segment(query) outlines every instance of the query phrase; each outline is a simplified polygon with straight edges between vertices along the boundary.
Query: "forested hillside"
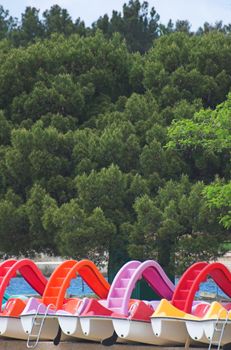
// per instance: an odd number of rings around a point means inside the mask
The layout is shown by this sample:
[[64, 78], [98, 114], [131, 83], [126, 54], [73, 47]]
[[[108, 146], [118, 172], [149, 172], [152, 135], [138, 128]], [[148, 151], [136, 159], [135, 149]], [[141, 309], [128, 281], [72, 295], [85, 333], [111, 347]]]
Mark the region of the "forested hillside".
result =
[[120, 13], [114, 11], [111, 18], [107, 15], [100, 18], [89, 28], [79, 19], [74, 22], [66, 10], [56, 5], [40, 16], [37, 9], [28, 7], [19, 22], [4, 9], [0, 8], [0, 234], [0, 252], [12, 255], [46, 252], [79, 258], [88, 257], [97, 260], [105, 259], [104, 254], [109, 254], [109, 269], [116, 269], [129, 259], [156, 258], [168, 272], [179, 271], [196, 260], [215, 258], [224, 252], [230, 239], [231, 217], [231, 81], [231, 41], [230, 26], [218, 23], [214, 26], [207, 24], [192, 33], [188, 21], [169, 22], [167, 26], [162, 25], [154, 8], [149, 9], [148, 3], [130, 0]]

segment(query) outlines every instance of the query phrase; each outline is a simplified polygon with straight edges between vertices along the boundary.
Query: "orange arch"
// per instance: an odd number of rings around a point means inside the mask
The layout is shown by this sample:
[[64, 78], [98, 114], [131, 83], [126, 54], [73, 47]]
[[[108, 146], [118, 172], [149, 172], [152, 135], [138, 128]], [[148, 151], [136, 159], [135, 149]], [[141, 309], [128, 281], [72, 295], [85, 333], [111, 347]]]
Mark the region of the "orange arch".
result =
[[[11, 279], [11, 278], [15, 277], [17, 271], [19, 271], [22, 276], [32, 287], [34, 289], [41, 295], [43, 294], [45, 287], [47, 283], [47, 280], [41, 272], [35, 263], [29, 259], [23, 259], [18, 261], [11, 259], [13, 260], [8, 260], [1, 264], [0, 267], [1, 280], [0, 285], [0, 311], [2, 311], [1, 306], [2, 308], [2, 302], [5, 291]], [[4, 268], [6, 273], [4, 274]]]
[[67, 275], [70, 270], [77, 262], [76, 260], [67, 260], [63, 262], [54, 270], [49, 279], [43, 294], [42, 301], [43, 303], [47, 305], [51, 304], [55, 306], [56, 306], [57, 298], [59, 291], [59, 290], [63, 283]]
[[[46, 289], [44, 293], [42, 301], [46, 304], [52, 303], [57, 309], [62, 308], [65, 296], [66, 291], [70, 285], [71, 280], [76, 277], [78, 273], [82, 278], [95, 293], [101, 298], [106, 298], [110, 289], [110, 285], [100, 272], [93, 262], [88, 260], [82, 260], [78, 262], [72, 260], [62, 264], [56, 269], [55, 273], [51, 276]], [[62, 278], [63, 280], [61, 285], [58, 284]], [[65, 276], [65, 278], [62, 277]]]

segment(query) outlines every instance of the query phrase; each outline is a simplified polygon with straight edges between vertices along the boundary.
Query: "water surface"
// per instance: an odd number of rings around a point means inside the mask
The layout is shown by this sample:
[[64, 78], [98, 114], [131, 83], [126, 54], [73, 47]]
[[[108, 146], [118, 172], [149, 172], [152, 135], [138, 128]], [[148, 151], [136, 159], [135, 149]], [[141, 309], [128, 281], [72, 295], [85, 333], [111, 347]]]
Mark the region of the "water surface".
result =
[[[16, 277], [11, 280], [9, 286], [7, 287], [7, 291], [10, 295], [17, 294], [29, 295], [33, 295], [37, 294], [30, 286], [22, 277]], [[77, 277], [71, 281], [70, 287], [68, 288], [67, 293], [70, 295], [80, 296], [93, 294], [92, 290], [88, 287], [86, 283], [80, 278], [82, 277]], [[226, 296], [222, 291], [214, 282], [211, 278], [207, 282], [201, 283], [199, 293], [198, 291], [197, 296], [199, 296], [201, 291], [209, 293], [214, 293], [218, 295], [219, 296], [224, 297]], [[176, 279], [175, 283], [177, 284], [179, 280], [180, 279]]]

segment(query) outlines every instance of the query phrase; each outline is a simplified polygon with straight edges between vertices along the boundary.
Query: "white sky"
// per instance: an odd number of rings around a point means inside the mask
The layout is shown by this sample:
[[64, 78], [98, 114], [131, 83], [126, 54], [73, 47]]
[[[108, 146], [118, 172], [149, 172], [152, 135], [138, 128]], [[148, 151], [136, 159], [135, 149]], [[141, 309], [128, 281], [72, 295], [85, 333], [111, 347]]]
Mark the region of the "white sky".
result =
[[[231, 23], [231, 0], [149, 0], [150, 9], [153, 5], [160, 16], [160, 21], [163, 23], [167, 23], [170, 18], [174, 21], [178, 19], [188, 19], [192, 25], [192, 29], [196, 29], [205, 22], [214, 23], [217, 21], [222, 20], [226, 24]], [[106, 13], [111, 14], [113, 9], [118, 11], [122, 11], [122, 6], [126, 0], [0, 0], [0, 3], [4, 8], [9, 10], [11, 15], [20, 19], [21, 13], [25, 11], [26, 6], [33, 6], [41, 10], [40, 13], [49, 8], [56, 3], [61, 7], [67, 9], [73, 20], [79, 17], [88, 25], [90, 25], [102, 15]]]

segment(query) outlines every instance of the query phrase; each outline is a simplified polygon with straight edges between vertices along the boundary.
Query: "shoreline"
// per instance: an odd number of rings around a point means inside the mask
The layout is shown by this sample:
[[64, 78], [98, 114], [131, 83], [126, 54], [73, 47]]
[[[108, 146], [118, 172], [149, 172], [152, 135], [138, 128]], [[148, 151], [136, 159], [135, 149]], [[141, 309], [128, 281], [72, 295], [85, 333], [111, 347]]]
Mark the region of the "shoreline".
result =
[[[75, 342], [71, 341], [61, 342], [57, 347], [50, 341], [40, 341], [35, 349], [42, 350], [52, 350], [56, 349], [65, 350], [105, 350], [105, 346], [99, 343], [89, 342]], [[110, 348], [114, 350], [129, 350], [133, 349], [140, 350], [185, 350], [185, 345], [179, 346], [166, 346], [168, 347], [151, 345], [135, 344], [113, 344]], [[0, 350], [7, 350], [11, 349], [18, 350], [26, 350], [26, 341], [22, 340], [0, 339]], [[200, 347], [202, 346], [194, 347], [196, 346], [190, 347], [190, 345], [186, 348], [188, 349], [204, 350], [208, 347]]]
[[[65, 260], [61, 260], [63, 261], [35, 261], [35, 263], [37, 266], [46, 277], [50, 276], [55, 269]], [[99, 268], [99, 270], [105, 278], [106, 275], [107, 277], [107, 268]]]
[[[66, 260], [55, 260], [51, 261], [35, 261], [35, 262], [38, 267], [42, 272], [45, 276], [50, 276], [57, 266], [61, 264], [61, 263]], [[231, 251], [229, 251], [223, 256], [217, 259], [216, 261], [222, 263], [231, 271]], [[104, 268], [99, 268], [100, 272], [104, 275], [102, 276], [107, 276], [107, 267], [102, 267]], [[213, 262], [215, 261], [211, 261], [209, 262]]]
[[[39, 261], [35, 259], [34, 261], [35, 263], [41, 271], [46, 277], [49, 277], [56, 268], [58, 266], [64, 261], [66, 260], [64, 259], [62, 259], [58, 257], [56, 258], [52, 258], [57, 260], [51, 260]], [[221, 257], [216, 260], [212, 260], [209, 262], [214, 262], [216, 261], [222, 263], [231, 271], [231, 251], [230, 251], [225, 254], [225, 255]], [[107, 276], [107, 267], [102, 267], [104, 268], [99, 268], [100, 272], [104, 275], [102, 276]], [[45, 257], [48, 258], [49, 260], [49, 257]]]

